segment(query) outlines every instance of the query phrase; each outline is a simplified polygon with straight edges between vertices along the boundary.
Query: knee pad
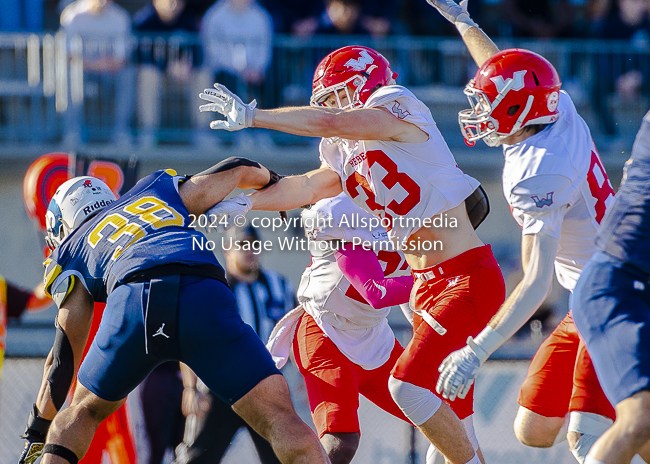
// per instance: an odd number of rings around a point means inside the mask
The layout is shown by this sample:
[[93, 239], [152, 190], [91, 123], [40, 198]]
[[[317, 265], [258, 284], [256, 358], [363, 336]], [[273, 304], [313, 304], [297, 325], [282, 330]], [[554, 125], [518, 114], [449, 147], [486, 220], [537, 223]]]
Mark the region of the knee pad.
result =
[[445, 457], [438, 450], [433, 444], [430, 444], [426, 454], [425, 464], [446, 464]]
[[73, 350], [67, 336], [59, 324], [58, 317], [55, 321], [56, 334], [52, 352], [53, 361], [47, 379], [49, 386], [50, 396], [57, 411], [60, 410], [65, 402], [67, 394], [73, 380], [74, 374], [74, 355]]
[[470, 415], [461, 421], [466, 431], [469, 440], [472, 445], [474, 450], [477, 451], [479, 447], [478, 440], [476, 436], [475, 431], [473, 424], [473, 415]]
[[571, 450], [572, 454], [580, 464], [584, 464], [586, 458], [589, 451], [598, 438], [613, 424], [612, 420], [606, 417], [597, 414], [578, 411], [572, 411], [570, 414], [568, 432], [575, 432], [581, 434], [575, 445]]
[[429, 390], [397, 379], [392, 376], [388, 380], [388, 385], [392, 398], [405, 415], [414, 425], [419, 426], [425, 422], [436, 413], [442, 403], [441, 399], [435, 395]]

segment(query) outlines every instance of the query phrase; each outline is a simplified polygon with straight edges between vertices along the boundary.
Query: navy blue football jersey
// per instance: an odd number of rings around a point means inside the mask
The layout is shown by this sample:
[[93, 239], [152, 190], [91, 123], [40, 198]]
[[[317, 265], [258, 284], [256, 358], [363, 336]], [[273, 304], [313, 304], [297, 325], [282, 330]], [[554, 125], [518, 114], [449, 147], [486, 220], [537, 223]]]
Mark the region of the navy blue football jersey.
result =
[[129, 280], [133, 275], [165, 265], [183, 265], [192, 268], [216, 266], [219, 271], [224, 272], [213, 253], [206, 248], [198, 245], [205, 242], [205, 235], [189, 226], [191, 219], [177, 189], [179, 178], [173, 170], [156, 171], [142, 179], [118, 200], [84, 223], [65, 239], [46, 261], [44, 282], [46, 292], [50, 295], [64, 278], [73, 275], [80, 279], [96, 302], [104, 302], [115, 287]]
[[650, 111], [645, 116], [636, 138], [632, 152], [632, 158], [626, 163], [624, 179], [620, 188], [616, 195], [616, 200], [611, 210], [606, 217], [596, 243], [599, 249], [650, 276]]

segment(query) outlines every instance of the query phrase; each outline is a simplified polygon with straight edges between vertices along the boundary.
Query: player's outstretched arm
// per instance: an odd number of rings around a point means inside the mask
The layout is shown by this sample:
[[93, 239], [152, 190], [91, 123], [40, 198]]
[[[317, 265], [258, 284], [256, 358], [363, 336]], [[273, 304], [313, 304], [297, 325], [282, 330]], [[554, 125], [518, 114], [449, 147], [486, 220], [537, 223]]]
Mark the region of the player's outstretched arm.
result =
[[212, 121], [210, 125], [211, 129], [237, 130], [249, 127], [266, 128], [296, 135], [319, 137], [338, 137], [355, 140], [381, 140], [417, 143], [426, 141], [429, 136], [415, 125], [399, 119], [387, 110], [380, 108], [362, 108], [345, 110], [336, 108], [320, 107], [288, 107], [265, 110], [261, 110], [249, 105], [244, 105], [240, 98], [221, 84], [215, 84], [215, 90], [206, 88], [199, 98], [210, 102], [199, 107], [200, 111], [211, 111], [223, 115], [225, 119]]
[[251, 209], [256, 210], [274, 211], [295, 209], [305, 205], [313, 204], [320, 199], [334, 197], [343, 191], [339, 175], [325, 164], [319, 168], [301, 175], [284, 177], [274, 185], [262, 191], [255, 192], [249, 196], [251, 200]]
[[479, 27], [471, 18], [467, 11], [467, 0], [462, 1], [458, 4], [451, 0], [427, 0], [427, 2], [439, 11], [443, 17], [453, 24], [458, 30], [472, 57], [479, 67], [490, 57], [499, 51], [498, 47], [494, 43]]
[[56, 323], [56, 333], [54, 345], [47, 358], [44, 368], [43, 378], [36, 402], [29, 417], [26, 429], [22, 437], [27, 440], [19, 463], [31, 464], [40, 456], [50, 423], [63, 405], [71, 385], [75, 377], [81, 361], [83, 350], [86, 344], [93, 316], [93, 300], [81, 283], [72, 284], [70, 292], [60, 305]]
[[252, 209], [270, 211], [285, 211], [314, 203], [321, 199], [335, 196], [342, 192], [342, 187], [339, 175], [328, 167], [324, 165], [320, 168], [302, 175], [284, 177], [267, 188], [249, 195], [240, 194], [232, 198], [222, 201], [206, 212], [209, 217], [216, 216], [218, 225], [217, 232], [222, 232], [237, 224], [240, 225], [245, 222], [239, 219]]
[[441, 364], [439, 369], [441, 373], [435, 389], [446, 398], [453, 400], [457, 397], [464, 398], [469, 390], [481, 365], [535, 313], [550, 291], [554, 268], [554, 261], [558, 246], [558, 239], [542, 233], [532, 235], [524, 235], [522, 239], [522, 261], [525, 274], [522, 280], [504, 303], [485, 329], [474, 338], [470, 336], [465, 347], [450, 354]]
[[260, 189], [270, 185], [280, 179], [277, 174], [255, 161], [240, 157], [230, 157], [204, 171], [192, 176], [179, 186], [179, 194], [191, 214], [202, 214], [221, 201], [236, 188], [247, 189], [251, 188]]

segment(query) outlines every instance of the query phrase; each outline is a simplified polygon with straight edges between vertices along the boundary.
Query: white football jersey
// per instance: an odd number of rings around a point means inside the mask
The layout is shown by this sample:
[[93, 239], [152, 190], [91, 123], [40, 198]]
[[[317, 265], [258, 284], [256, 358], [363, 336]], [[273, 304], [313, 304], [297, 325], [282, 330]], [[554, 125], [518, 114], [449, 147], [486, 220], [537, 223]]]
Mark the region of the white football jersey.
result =
[[387, 219], [390, 223], [387, 228], [390, 239], [394, 241], [405, 241], [422, 226], [421, 221], [454, 208], [467, 198], [478, 186], [479, 182], [461, 171], [436, 125], [428, 108], [404, 87], [394, 85], [383, 87], [372, 94], [363, 108], [387, 108], [396, 118], [412, 123], [428, 134], [429, 139], [422, 143], [409, 143], [389, 141], [367, 140], [322, 139], [320, 146], [321, 161], [328, 165], [340, 175], [344, 189], [357, 205], [376, 216]]
[[572, 291], [582, 268], [596, 250], [594, 241], [605, 212], [614, 200], [614, 191], [609, 181], [592, 139], [588, 126], [578, 114], [567, 92], [561, 91], [558, 105], [559, 117], [557, 121], [540, 132], [515, 145], [503, 145], [505, 160], [503, 175], [504, 194], [514, 217], [522, 229], [522, 235], [535, 234], [540, 232], [559, 239], [559, 246], [555, 261], [556, 274], [560, 285]]
[[[357, 227], [357, 219], [372, 219], [373, 216], [357, 207], [344, 192], [336, 197], [321, 200], [301, 213], [306, 236], [321, 246], [310, 247], [312, 254], [312, 262], [303, 273], [298, 290], [298, 299], [305, 311], [313, 317], [318, 325], [346, 357], [366, 370], [375, 369], [387, 361], [394, 346], [395, 337], [386, 319], [391, 307], [375, 309], [366, 302], [341, 272], [335, 258], [335, 251], [342, 247], [343, 242], [351, 242], [355, 236], [365, 241], [389, 243], [386, 231], [382, 228]], [[387, 278], [409, 274], [408, 266], [402, 254], [387, 246], [384, 250], [377, 249], [376, 254]]]

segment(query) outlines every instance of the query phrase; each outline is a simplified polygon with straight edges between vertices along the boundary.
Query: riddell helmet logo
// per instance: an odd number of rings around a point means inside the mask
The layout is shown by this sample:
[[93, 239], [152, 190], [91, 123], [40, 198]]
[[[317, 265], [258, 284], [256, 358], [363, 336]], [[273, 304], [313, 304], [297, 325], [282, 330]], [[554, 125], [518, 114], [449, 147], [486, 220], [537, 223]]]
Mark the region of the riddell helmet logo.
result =
[[94, 203], [84, 207], [83, 211], [86, 216], [90, 214], [98, 209], [100, 209], [114, 202], [112, 201], [114, 200], [99, 200]]
[[512, 87], [511, 85], [510, 90], [518, 91], [524, 88], [524, 77], [527, 71], [527, 70], [513, 72], [513, 77], [504, 80], [502, 76], [496, 76], [489, 79], [494, 83], [496, 87], [498, 92], [500, 93], [513, 81]]
[[89, 179], [84, 181], [83, 186], [85, 188], [91, 188], [92, 186], [91, 180]]
[[351, 59], [346, 62], [345, 66], [350, 68], [356, 71], [364, 71], [368, 66], [374, 62], [374, 59], [370, 56], [366, 50], [361, 50], [360, 55], [358, 59]]

